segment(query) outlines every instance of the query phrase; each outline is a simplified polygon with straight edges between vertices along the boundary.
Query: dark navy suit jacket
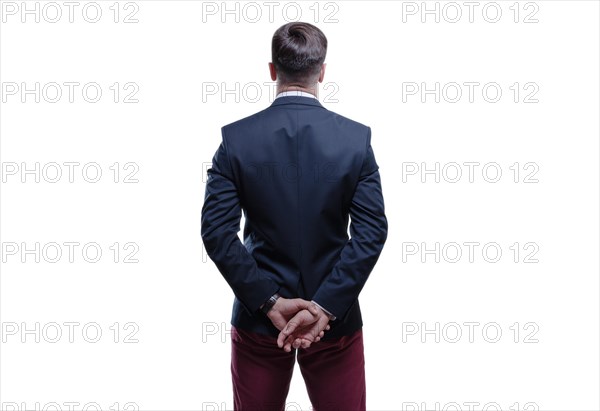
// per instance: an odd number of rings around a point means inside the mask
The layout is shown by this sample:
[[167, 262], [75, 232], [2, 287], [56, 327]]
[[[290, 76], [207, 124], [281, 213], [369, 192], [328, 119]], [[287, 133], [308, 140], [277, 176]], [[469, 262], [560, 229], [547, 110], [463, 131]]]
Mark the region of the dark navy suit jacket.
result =
[[[371, 128], [325, 109], [317, 99], [301, 96], [278, 97], [267, 109], [222, 127], [222, 141], [213, 158], [208, 174], [201, 220], [201, 234], [206, 251], [235, 294], [231, 323], [236, 327], [263, 334], [276, 336], [279, 332], [258, 308], [276, 292], [287, 298], [298, 297], [314, 301], [336, 316], [324, 339], [350, 334], [363, 326], [358, 299], [359, 294], [378, 259], [387, 237], [387, 225], [379, 171], [371, 145]], [[241, 243], [238, 235], [242, 210], [246, 219]]]

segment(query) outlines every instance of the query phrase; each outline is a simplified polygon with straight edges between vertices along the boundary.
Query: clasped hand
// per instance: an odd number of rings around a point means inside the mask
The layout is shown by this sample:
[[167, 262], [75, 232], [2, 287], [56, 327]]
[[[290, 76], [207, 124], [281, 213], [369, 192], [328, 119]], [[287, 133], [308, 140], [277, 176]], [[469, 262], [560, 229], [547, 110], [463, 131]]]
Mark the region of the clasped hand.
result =
[[325, 331], [330, 329], [329, 322], [329, 317], [323, 310], [313, 303], [300, 298], [290, 299], [280, 297], [268, 312], [267, 315], [274, 325], [280, 332], [277, 341], [279, 348], [283, 348], [286, 352], [290, 352], [292, 348], [307, 348], [314, 342], [318, 342], [323, 336]]

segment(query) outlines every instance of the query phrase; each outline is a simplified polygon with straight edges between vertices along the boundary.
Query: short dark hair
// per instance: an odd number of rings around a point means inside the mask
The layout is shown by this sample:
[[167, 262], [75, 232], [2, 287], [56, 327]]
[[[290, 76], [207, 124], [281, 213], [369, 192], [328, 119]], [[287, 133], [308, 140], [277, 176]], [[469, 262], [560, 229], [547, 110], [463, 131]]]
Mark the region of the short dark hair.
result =
[[304, 22], [291, 22], [280, 27], [274, 34], [272, 41], [272, 62], [274, 65], [278, 76], [282, 84], [297, 83], [304, 85], [313, 84], [317, 79], [322, 65], [325, 59], [327, 50], [327, 39], [323, 32], [315, 26]]

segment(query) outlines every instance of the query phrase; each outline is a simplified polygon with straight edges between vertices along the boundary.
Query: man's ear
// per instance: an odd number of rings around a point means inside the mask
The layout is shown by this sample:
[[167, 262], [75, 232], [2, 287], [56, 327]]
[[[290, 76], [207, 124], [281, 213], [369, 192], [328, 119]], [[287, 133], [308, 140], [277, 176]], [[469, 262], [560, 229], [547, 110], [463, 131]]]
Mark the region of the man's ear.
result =
[[277, 75], [274, 64], [271, 62], [268, 63], [269, 66], [270, 76], [272, 80], [272, 81], [276, 81], [277, 77]]
[[326, 63], [324, 63], [321, 68], [319, 79], [318, 81], [321, 83], [322, 83], [324, 78], [326, 66]]

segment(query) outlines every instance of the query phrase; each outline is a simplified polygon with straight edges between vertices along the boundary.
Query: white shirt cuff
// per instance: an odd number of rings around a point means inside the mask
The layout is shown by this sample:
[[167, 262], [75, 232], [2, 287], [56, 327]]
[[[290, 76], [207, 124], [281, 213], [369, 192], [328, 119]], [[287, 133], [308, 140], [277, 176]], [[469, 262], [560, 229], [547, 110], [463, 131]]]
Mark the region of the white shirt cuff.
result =
[[331, 322], [332, 321], [336, 319], [336, 318], [333, 314], [324, 308], [315, 301], [313, 299], [311, 302], [315, 304], [316, 305], [328, 315]]

